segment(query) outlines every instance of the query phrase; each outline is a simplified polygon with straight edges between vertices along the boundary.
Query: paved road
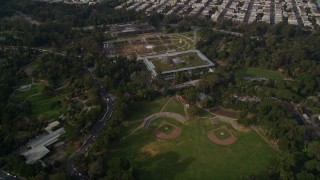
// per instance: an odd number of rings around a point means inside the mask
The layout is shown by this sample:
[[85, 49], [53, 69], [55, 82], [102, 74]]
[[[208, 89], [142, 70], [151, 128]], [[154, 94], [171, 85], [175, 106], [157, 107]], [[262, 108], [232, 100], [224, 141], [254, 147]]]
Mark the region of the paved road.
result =
[[271, 24], [275, 24], [275, 0], [271, 0], [270, 7], [270, 22]]
[[299, 25], [302, 26], [303, 26], [303, 22], [298, 8], [297, 5], [296, 1], [294, 0], [292, 0], [293, 10], [296, 16], [296, 18], [298, 22]]
[[169, 89], [179, 89], [192, 86], [198, 86], [198, 84], [199, 84], [201, 80], [199, 78], [198, 80], [194, 80], [186, 82], [181, 84], [177, 84], [169, 87]]
[[2, 48], [7, 49], [15, 49], [15, 50], [19, 48], [21, 48], [25, 50], [29, 49], [34, 50], [36, 50], [43, 53], [50, 53], [58, 55], [67, 56], [63, 53], [61, 53], [45, 49], [40, 48], [36, 48], [24, 46], [5, 46]]
[[253, 0], [250, 0], [249, 4], [248, 5], [248, 9], [245, 15], [244, 20], [243, 22], [246, 23], [248, 23], [250, 17], [252, 12], [253, 4]]
[[221, 32], [221, 33], [230, 34], [235, 36], [239, 36], [239, 37], [243, 36], [243, 34], [238, 32], [231, 31], [218, 29], [214, 28], [212, 28], [212, 31]]
[[106, 124], [112, 115], [113, 111], [113, 103], [114, 99], [113, 95], [109, 94], [106, 90], [102, 85], [100, 81], [95, 77], [90, 69], [86, 69], [85, 72], [89, 74], [92, 78], [94, 82], [94, 83], [99, 89], [101, 98], [103, 102], [106, 107], [106, 110], [102, 118], [98, 120], [91, 130], [90, 131], [85, 137], [83, 143], [80, 148], [69, 157], [66, 164], [66, 171], [71, 175], [77, 178], [78, 179], [89, 179], [85, 175], [78, 170], [77, 170], [75, 165], [74, 162], [74, 158], [80, 156], [86, 152], [87, 152], [90, 147], [92, 146], [95, 141], [96, 136], [99, 134]]
[[231, 5], [233, 1], [234, 0], [229, 0], [226, 5], [224, 9], [222, 11], [220, 15], [218, 20], [220, 20], [218, 21], [222, 20], [225, 15], [226, 15], [227, 11]]
[[10, 174], [1, 170], [0, 173], [0, 180], [17, 180], [18, 178], [17, 177]]

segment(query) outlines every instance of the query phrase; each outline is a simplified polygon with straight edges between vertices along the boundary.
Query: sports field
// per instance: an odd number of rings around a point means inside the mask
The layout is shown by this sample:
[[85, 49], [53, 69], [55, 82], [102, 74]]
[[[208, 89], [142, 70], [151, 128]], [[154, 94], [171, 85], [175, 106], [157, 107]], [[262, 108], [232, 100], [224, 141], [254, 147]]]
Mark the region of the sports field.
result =
[[[263, 174], [267, 169], [270, 163], [276, 159], [277, 155], [260, 136], [253, 131], [245, 132], [239, 132], [235, 130], [228, 124], [223, 124], [211, 125], [207, 118], [194, 118], [182, 123], [170, 118], [159, 118], [151, 123], [148, 129], [143, 128], [136, 131], [128, 136], [118, 143], [107, 152], [110, 157], [124, 157], [129, 159], [137, 170], [138, 179], [239, 179], [253, 174], [258, 175]], [[208, 131], [219, 128], [222, 126], [227, 127], [229, 132], [235, 135], [237, 140], [234, 144], [228, 145], [218, 145], [209, 140], [207, 136]], [[180, 127], [182, 131], [180, 135], [174, 139], [160, 140], [154, 136], [154, 131], [163, 121]], [[159, 99], [154, 102], [147, 102], [139, 103], [139, 110], [135, 112], [137, 116], [142, 118], [142, 114], [147, 116], [152, 114], [141, 113], [147, 108], [147, 112], [151, 112], [150, 105], [156, 103], [156, 109], [160, 111], [160, 106], [167, 104], [164, 111], [169, 111], [170, 106], [179, 106], [179, 103], [173, 103], [169, 106], [168, 99]], [[176, 107], [174, 111], [181, 111], [180, 107]], [[162, 132], [171, 131], [168, 127]], [[130, 117], [131, 121], [139, 121]], [[228, 133], [226, 130], [222, 132]]]

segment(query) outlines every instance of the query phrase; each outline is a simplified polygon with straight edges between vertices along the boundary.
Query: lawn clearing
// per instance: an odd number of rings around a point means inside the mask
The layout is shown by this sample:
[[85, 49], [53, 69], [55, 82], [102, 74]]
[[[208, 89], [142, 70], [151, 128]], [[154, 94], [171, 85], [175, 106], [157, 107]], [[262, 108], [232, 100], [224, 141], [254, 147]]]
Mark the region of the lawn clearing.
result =
[[15, 103], [17, 104], [22, 102], [28, 98], [34, 95], [41, 93], [44, 87], [44, 85], [40, 84], [35, 84], [37, 85], [33, 84], [35, 85], [31, 85], [31, 89], [30, 89], [26, 91], [15, 91], [13, 96], [11, 97], [10, 102]]
[[[42, 95], [35, 96], [28, 99], [30, 101], [32, 108], [33, 112], [31, 118], [36, 120], [40, 118], [42, 120], [48, 120], [56, 118], [62, 114], [66, 112], [67, 108], [65, 104], [63, 102], [62, 98], [55, 96], [48, 97], [44, 95], [40, 94]], [[59, 101], [61, 102], [61, 106], [59, 107], [53, 107], [52, 104], [57, 102]]]
[[153, 101], [141, 101], [135, 102], [129, 105], [126, 111], [127, 115], [127, 121], [137, 120], [141, 120], [141, 123], [143, 119], [152, 114], [160, 112], [162, 108], [166, 103], [169, 99], [170, 98], [160, 98]]
[[284, 75], [279, 71], [275, 71], [263, 69], [257, 68], [245, 68], [236, 72], [236, 76], [241, 77], [249, 77], [260, 78], [277, 79], [283, 79], [284, 77]]
[[184, 109], [183, 104], [182, 104], [175, 99], [177, 98], [172, 98], [168, 104], [166, 106], [163, 111], [164, 112], [174, 112], [180, 114], [184, 116], [186, 115]]
[[[66, 112], [67, 107], [62, 98], [57, 95], [45, 95], [42, 93], [44, 86], [43, 84], [32, 84], [31, 89], [26, 91], [15, 91], [14, 95], [11, 97], [10, 102], [12, 103], [19, 104], [23, 102], [24, 101], [29, 101], [31, 105], [32, 109], [32, 114], [33, 115], [27, 116], [33, 120], [37, 120], [39, 119], [44, 120], [48, 120], [56, 118], [62, 114]], [[58, 106], [53, 104], [57, 104], [57, 103], [61, 104]]]

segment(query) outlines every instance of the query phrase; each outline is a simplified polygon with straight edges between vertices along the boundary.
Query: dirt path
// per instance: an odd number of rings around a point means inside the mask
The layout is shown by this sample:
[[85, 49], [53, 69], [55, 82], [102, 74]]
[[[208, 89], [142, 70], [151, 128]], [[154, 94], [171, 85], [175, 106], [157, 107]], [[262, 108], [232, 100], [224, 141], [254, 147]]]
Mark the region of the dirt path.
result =
[[164, 112], [163, 111], [167, 105], [168, 103], [169, 105], [169, 103], [173, 97], [173, 95], [166, 103], [163, 107], [160, 112]]
[[41, 95], [43, 93], [38, 93], [34, 94], [28, 97], [23, 101], [25, 101], [35, 96]]
[[184, 108], [185, 115], [188, 117], [189, 117], [187, 110], [187, 108], [185, 104], [182, 104]]
[[249, 127], [254, 130], [268, 145], [275, 151], [279, 153], [280, 153], [280, 150], [271, 143], [266, 137], [262, 135], [256, 127], [252, 126]]
[[70, 82], [70, 81], [66, 83], [62, 85], [62, 86], [55, 89], [54, 90], [54, 91], [58, 91], [65, 88], [65, 87], [69, 86]]
[[151, 115], [144, 119], [143, 123], [141, 124], [140, 128], [144, 128], [148, 129], [149, 126], [151, 122], [161, 117], [167, 117], [175, 119], [180, 122], [183, 123], [188, 119], [186, 117], [181, 115], [177, 113], [169, 112], [161, 112]]
[[220, 121], [227, 122], [225, 123], [230, 123], [234, 129], [238, 130], [239, 131], [243, 130], [242, 129], [238, 122], [237, 123], [237, 119], [235, 119], [228, 117], [215, 114], [206, 109], [202, 108], [202, 109], [215, 116], [219, 117]]

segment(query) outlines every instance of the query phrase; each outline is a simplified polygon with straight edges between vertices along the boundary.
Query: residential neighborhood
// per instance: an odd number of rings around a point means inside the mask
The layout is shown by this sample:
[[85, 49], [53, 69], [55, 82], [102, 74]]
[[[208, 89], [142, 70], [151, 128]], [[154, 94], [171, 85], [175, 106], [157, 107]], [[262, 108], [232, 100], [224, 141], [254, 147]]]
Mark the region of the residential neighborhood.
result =
[[139, 11], [143, 11], [149, 15], [155, 12], [167, 15], [176, 14], [182, 16], [195, 16], [210, 17], [214, 22], [220, 21], [225, 18], [240, 23], [251, 23], [257, 21], [262, 21], [271, 24], [275, 24], [284, 21], [288, 21], [289, 24], [298, 25], [312, 28], [316, 24], [320, 25], [320, 19], [319, 2], [315, 1], [297, 0], [180, 0], [182, 1], [174, 0], [156, 0], [152, 1], [140, 0], [130, 0], [124, 2], [115, 8], [118, 9], [122, 9]]

